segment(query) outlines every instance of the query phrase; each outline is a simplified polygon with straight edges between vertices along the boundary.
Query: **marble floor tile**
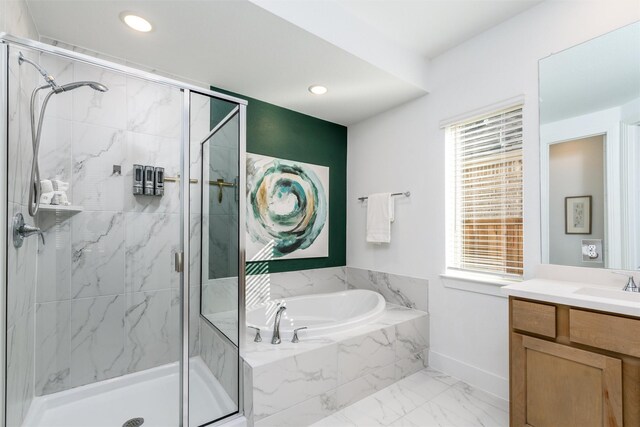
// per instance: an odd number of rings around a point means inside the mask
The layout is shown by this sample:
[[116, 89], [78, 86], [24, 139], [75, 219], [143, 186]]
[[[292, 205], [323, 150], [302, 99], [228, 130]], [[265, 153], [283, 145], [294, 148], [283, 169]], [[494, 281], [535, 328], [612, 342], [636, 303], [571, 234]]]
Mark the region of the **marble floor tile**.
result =
[[473, 388], [463, 383], [458, 383], [439, 395], [430, 402], [439, 407], [454, 412], [467, 421], [467, 425], [488, 426], [508, 426], [508, 413], [478, 397]]
[[[449, 388], [452, 384], [442, 381], [431, 373], [436, 371], [426, 369], [420, 371], [415, 374], [405, 378], [394, 384], [401, 388], [405, 388], [423, 397], [425, 402], [433, 398]], [[452, 378], [450, 377], [442, 376], [446, 378]]]
[[444, 374], [430, 368], [426, 368], [347, 407], [313, 424], [312, 427], [365, 427], [388, 426], [413, 427], [508, 427], [508, 412], [502, 409], [505, 403], [492, 396]]

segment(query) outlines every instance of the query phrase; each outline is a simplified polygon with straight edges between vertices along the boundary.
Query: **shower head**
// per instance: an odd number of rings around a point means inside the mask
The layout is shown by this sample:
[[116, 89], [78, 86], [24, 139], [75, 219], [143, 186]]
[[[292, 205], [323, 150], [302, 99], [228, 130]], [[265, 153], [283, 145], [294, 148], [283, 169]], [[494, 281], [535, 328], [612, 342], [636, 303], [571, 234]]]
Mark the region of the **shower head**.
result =
[[69, 91], [73, 90], [80, 87], [87, 86], [97, 91], [102, 92], [107, 92], [108, 88], [100, 83], [91, 81], [81, 81], [79, 82], [75, 82], [66, 84], [59, 87], [59, 90], [54, 91], [57, 93]]

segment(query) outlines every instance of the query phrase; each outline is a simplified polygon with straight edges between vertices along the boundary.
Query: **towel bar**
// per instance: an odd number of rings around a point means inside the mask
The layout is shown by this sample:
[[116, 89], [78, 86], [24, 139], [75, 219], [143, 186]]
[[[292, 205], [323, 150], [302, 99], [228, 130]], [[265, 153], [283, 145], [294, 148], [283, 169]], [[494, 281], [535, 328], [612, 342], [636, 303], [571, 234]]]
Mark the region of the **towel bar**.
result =
[[[411, 193], [410, 191], [407, 191], [405, 192], [391, 193], [391, 196], [401, 196], [410, 197]], [[362, 197], [359, 197], [358, 200], [361, 201], [367, 200], [369, 198], [366, 196]]]

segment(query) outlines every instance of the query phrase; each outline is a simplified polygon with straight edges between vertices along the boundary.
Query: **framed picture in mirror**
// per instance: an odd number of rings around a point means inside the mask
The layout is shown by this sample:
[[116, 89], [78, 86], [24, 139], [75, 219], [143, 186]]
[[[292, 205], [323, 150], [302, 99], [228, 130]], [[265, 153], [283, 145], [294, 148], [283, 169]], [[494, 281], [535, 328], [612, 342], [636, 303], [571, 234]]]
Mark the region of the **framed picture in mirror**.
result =
[[592, 234], [592, 196], [574, 196], [574, 197], [565, 197], [565, 234]]

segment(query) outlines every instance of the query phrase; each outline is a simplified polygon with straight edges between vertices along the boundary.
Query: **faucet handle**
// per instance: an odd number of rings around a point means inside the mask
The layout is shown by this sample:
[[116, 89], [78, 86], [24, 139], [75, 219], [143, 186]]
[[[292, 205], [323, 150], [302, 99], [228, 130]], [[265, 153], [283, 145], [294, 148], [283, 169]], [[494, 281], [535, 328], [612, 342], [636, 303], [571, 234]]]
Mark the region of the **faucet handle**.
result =
[[299, 341], [298, 334], [297, 334], [299, 330], [303, 330], [309, 328], [306, 326], [304, 327], [302, 327], [294, 329], [293, 333], [293, 337], [291, 341], [293, 343], [298, 343]]
[[623, 289], [624, 291], [631, 292], [640, 292], [640, 287], [636, 284], [633, 276], [629, 276], [629, 280]]
[[260, 328], [253, 326], [248, 325], [248, 328], [253, 329], [256, 331], [256, 336], [255, 334], [254, 342], [262, 342], [261, 333]]
[[623, 291], [634, 292], [640, 292], [640, 288], [635, 282], [635, 280], [633, 274], [626, 273], [614, 271], [611, 272], [611, 273], [624, 276], [628, 278], [628, 280], [627, 284], [623, 287]]

